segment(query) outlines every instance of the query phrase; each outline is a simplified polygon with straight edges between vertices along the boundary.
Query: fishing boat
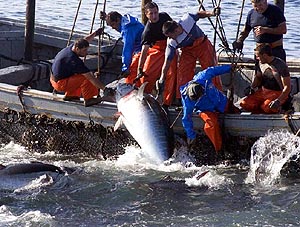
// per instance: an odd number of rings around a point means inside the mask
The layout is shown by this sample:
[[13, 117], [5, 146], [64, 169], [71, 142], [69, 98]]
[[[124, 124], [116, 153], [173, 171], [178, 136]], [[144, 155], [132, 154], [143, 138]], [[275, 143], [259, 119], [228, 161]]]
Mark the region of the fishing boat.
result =
[[[5, 18], [0, 20], [0, 27], [2, 31], [0, 39], [1, 46], [5, 47], [0, 56], [0, 111], [2, 120], [18, 122], [18, 113], [25, 113], [34, 116], [42, 116], [51, 119], [58, 119], [68, 122], [78, 122], [98, 124], [106, 128], [114, 126], [117, 120], [115, 116], [117, 109], [116, 103], [107, 101], [90, 107], [84, 107], [83, 100], [77, 102], [63, 101], [63, 94], [53, 92], [49, 81], [51, 62], [57, 52], [70, 42], [69, 31], [64, 29], [40, 25], [35, 26], [34, 40], [32, 54], [34, 59], [39, 61], [29, 61], [23, 59], [25, 22]], [[266, 134], [271, 130], [286, 130], [297, 135], [300, 128], [300, 112], [297, 95], [300, 89], [300, 81], [299, 77], [300, 67], [300, 62], [288, 62], [292, 76], [292, 92], [294, 96], [294, 111], [278, 114], [254, 114], [246, 112], [230, 114], [220, 114], [220, 120], [223, 132], [228, 136], [248, 138], [257, 138]], [[106, 38], [101, 43], [100, 56], [98, 56], [98, 48], [97, 41], [91, 44], [90, 52], [85, 61], [86, 65], [93, 71], [101, 70], [101, 79], [106, 85], [116, 80], [119, 74], [122, 43]], [[239, 63], [240, 71], [233, 79], [230, 75], [222, 75], [222, 82], [225, 90], [234, 87], [234, 100], [237, 101], [244, 96], [244, 90], [248, 87], [251, 80], [254, 64], [251, 60]], [[181, 122], [182, 113], [175, 106], [169, 108], [169, 118], [175, 133], [182, 136], [186, 135]], [[195, 129], [203, 136], [203, 121], [195, 114], [193, 118]], [[73, 39], [84, 36], [84, 33], [77, 32], [73, 34]], [[225, 58], [219, 57], [220, 64], [230, 64]], [[13, 112], [13, 118], [8, 116]]]

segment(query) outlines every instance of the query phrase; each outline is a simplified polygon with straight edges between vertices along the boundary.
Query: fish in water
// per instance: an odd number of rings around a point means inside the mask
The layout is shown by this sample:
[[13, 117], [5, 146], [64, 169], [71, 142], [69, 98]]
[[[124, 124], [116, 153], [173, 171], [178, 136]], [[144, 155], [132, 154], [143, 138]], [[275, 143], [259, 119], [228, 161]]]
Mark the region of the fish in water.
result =
[[50, 164], [46, 164], [41, 162], [33, 162], [29, 163], [21, 163], [9, 165], [8, 166], [0, 165], [0, 175], [8, 175], [23, 174], [39, 172], [55, 172], [61, 174], [65, 173], [65, 171], [61, 169], [62, 168]]
[[132, 85], [124, 83], [120, 83], [117, 85], [115, 97], [119, 114], [120, 115], [115, 126], [115, 130], [119, 128], [123, 123], [129, 132], [138, 143], [143, 151], [154, 161], [157, 163], [161, 163], [171, 157], [174, 149], [174, 134], [169, 122], [166, 112], [162, 108], [158, 101], [152, 96], [148, 94], [144, 94], [145, 82], [140, 88], [136, 88]]
[[28, 191], [52, 184], [64, 176], [66, 176], [66, 173], [72, 172], [70, 168], [64, 169], [66, 168], [61, 168], [57, 166], [40, 162], [32, 162], [30, 163], [17, 163], [13, 164], [5, 165], [0, 164], [0, 190], [12, 190], [15, 192]]

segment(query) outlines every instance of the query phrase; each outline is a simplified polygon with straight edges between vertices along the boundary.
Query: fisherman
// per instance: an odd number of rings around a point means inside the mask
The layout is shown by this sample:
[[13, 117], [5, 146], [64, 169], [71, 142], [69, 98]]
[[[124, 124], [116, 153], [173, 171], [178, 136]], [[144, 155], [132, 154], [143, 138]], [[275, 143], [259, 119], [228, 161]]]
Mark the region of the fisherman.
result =
[[84, 38], [77, 39], [74, 43], [66, 47], [59, 52], [56, 56], [53, 63], [52, 68], [52, 73], [50, 77], [50, 81], [54, 89], [58, 91], [65, 92], [64, 101], [76, 101], [80, 100], [80, 96], [82, 95], [84, 99], [84, 104], [86, 107], [94, 105], [102, 101], [101, 97], [94, 98], [94, 96], [98, 96], [98, 89], [103, 89], [105, 94], [109, 93], [110, 89], [105, 87], [96, 77], [86, 66], [81, 58], [86, 56], [88, 52], [89, 42], [91, 42], [94, 37], [102, 33], [104, 29], [100, 28]]
[[[159, 78], [162, 67], [164, 60], [167, 38], [162, 32], [162, 27], [164, 22], [172, 20], [168, 14], [164, 12], [159, 12], [158, 5], [154, 2], [149, 2], [144, 6], [145, 11], [145, 15], [148, 19], [147, 23], [145, 26], [144, 31], [142, 35], [142, 49], [138, 64], [138, 71], [135, 75], [131, 73], [129, 77], [127, 77], [127, 83], [135, 83], [138, 87], [142, 84], [147, 81], [148, 83], [145, 88], [145, 92], [151, 94], [152, 90], [155, 89], [155, 81]], [[177, 61], [177, 56], [172, 61], [171, 65], [166, 77], [166, 84], [164, 92], [163, 105], [164, 109], [166, 109], [171, 105], [173, 98], [175, 90]]]
[[220, 151], [222, 146], [222, 138], [220, 129], [218, 121], [218, 112], [222, 113], [226, 110], [227, 106], [227, 98], [212, 82], [213, 78], [219, 75], [227, 73], [235, 69], [233, 65], [227, 65], [223, 66], [218, 66], [210, 67], [196, 74], [191, 81], [180, 87], [181, 98], [183, 106], [183, 114], [182, 123], [187, 135], [187, 141], [188, 147], [194, 146], [196, 139], [196, 133], [193, 129], [192, 115], [194, 111], [203, 119], [204, 123], [204, 131], [209, 138], [213, 144], [216, 152]]
[[139, 53], [141, 50], [141, 39], [142, 33], [144, 29], [144, 25], [136, 18], [128, 14], [122, 15], [116, 11], [113, 11], [107, 14], [104, 12], [100, 12], [101, 19], [105, 20], [108, 26], [114, 29], [120, 33], [124, 42], [122, 54], [122, 66], [120, 78], [127, 78], [130, 73], [137, 74], [137, 66], [139, 57]]
[[[215, 49], [205, 34], [196, 23], [199, 19], [219, 15], [220, 13], [220, 8], [216, 7], [212, 12], [204, 11], [199, 10], [196, 14], [188, 14], [181, 19], [178, 23], [174, 21], [168, 21], [163, 24], [163, 32], [168, 38], [167, 43], [166, 54], [160, 77], [156, 84], [159, 91], [164, 88], [164, 83], [169, 68], [173, 58], [174, 58], [177, 48], [181, 48], [181, 54], [177, 70], [177, 79], [176, 98], [180, 98], [179, 87], [185, 84], [192, 79], [195, 72], [196, 61], [199, 60], [202, 69], [217, 65], [217, 59]], [[220, 91], [222, 88], [221, 82], [219, 77], [214, 77], [213, 82]]]
[[262, 44], [256, 47], [255, 52], [256, 56], [259, 61], [259, 67], [253, 79], [251, 86], [251, 90], [257, 89], [256, 91], [248, 96], [240, 102], [240, 105], [244, 110], [255, 113], [276, 113], [280, 112], [282, 104], [283, 106], [289, 98], [291, 87], [290, 73], [286, 64], [281, 58], [275, 57], [272, 53], [272, 47], [267, 44]]
[[237, 40], [233, 44], [233, 48], [239, 50], [237, 51], [242, 51], [243, 47], [243, 42], [248, 36], [252, 29], [254, 34], [254, 39], [257, 46], [263, 43], [268, 43], [272, 48], [273, 55], [280, 58], [284, 61], [286, 61], [286, 53], [283, 47], [283, 34], [286, 34], [287, 30], [285, 17], [281, 9], [277, 6], [270, 4], [268, 4], [267, 0], [251, 0], [253, 8], [248, 13], [245, 25]]

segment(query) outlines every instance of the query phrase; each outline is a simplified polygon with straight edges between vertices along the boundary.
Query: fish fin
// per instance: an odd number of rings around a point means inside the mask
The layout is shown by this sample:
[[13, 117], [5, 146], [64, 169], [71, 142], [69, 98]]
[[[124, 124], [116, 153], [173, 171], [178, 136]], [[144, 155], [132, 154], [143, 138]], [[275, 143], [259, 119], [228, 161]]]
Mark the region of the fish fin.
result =
[[120, 128], [121, 125], [122, 127], [123, 122], [122, 118], [123, 120], [122, 116], [120, 116], [117, 121], [114, 127], [114, 131], [115, 131], [119, 128]]
[[207, 170], [203, 172], [196, 177], [197, 181], [198, 180], [206, 175], [209, 171]]
[[143, 97], [145, 86], [149, 83], [147, 81], [143, 83], [140, 87], [138, 91], [137, 97], [141, 100], [143, 99]]

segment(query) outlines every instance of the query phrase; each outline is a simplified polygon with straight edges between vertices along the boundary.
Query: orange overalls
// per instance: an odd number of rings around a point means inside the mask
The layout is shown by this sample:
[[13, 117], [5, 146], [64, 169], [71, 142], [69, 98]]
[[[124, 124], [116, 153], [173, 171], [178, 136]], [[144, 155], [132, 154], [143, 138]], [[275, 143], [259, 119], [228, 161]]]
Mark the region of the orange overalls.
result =
[[[176, 98], [180, 98], [180, 94], [179, 90], [180, 86], [181, 86], [191, 81], [195, 73], [196, 61], [199, 59], [202, 70], [203, 70], [211, 66], [217, 66], [217, 59], [215, 50], [213, 46], [206, 36], [198, 38], [194, 41], [192, 46], [183, 47], [178, 66], [176, 97]], [[217, 88], [222, 91], [222, 87], [220, 77], [214, 77], [212, 81]]]
[[[203, 70], [211, 66], [217, 66], [217, 59], [215, 50], [213, 46], [206, 36], [198, 38], [194, 41], [192, 46], [183, 47], [182, 50], [177, 71], [178, 71], [177, 82], [176, 97], [180, 99], [179, 87], [191, 81], [194, 76], [195, 72], [196, 62], [198, 58], [202, 69]], [[204, 122], [204, 132], [209, 138], [213, 144], [215, 149], [217, 152], [221, 149], [222, 143], [222, 138], [220, 129], [218, 121], [218, 113], [214, 112], [202, 112], [198, 115], [200, 116]], [[222, 87], [220, 78], [221, 77], [217, 76], [212, 79], [213, 84], [222, 92]]]
[[54, 89], [58, 91], [65, 92], [65, 96], [71, 96], [80, 97], [82, 93], [82, 97], [86, 100], [93, 98], [93, 96], [97, 96], [98, 94], [98, 90], [85, 76], [81, 74], [77, 74], [67, 78], [56, 81], [54, 80], [53, 76], [50, 77], [50, 81]]
[[270, 113], [268, 114], [274, 113], [278, 113], [279, 111], [280, 110], [271, 109], [269, 106], [270, 102], [271, 102], [276, 99], [281, 95], [282, 91], [276, 91], [268, 89], [267, 89], [263, 87], [262, 88], [258, 90], [252, 94], [248, 96], [240, 102], [240, 105], [244, 110], [249, 111], [253, 113]]
[[[146, 74], [136, 83], [136, 86], [140, 86], [142, 84], [147, 81], [148, 83], [145, 88], [145, 92], [151, 94], [153, 89], [155, 89], [155, 85], [156, 81], [160, 78], [162, 66], [164, 62], [166, 45], [167, 41], [166, 40], [162, 40], [156, 42], [154, 46], [150, 47], [148, 51], [146, 60], [142, 71]], [[176, 86], [177, 62], [177, 56], [175, 56], [171, 64], [167, 74], [165, 82], [165, 86], [163, 96], [163, 104], [170, 106], [174, 98]], [[130, 83], [132, 84], [137, 74], [138, 60], [134, 60], [135, 58], [139, 58], [140, 54], [134, 56], [132, 63], [130, 67], [130, 75], [126, 79], [126, 83]]]

